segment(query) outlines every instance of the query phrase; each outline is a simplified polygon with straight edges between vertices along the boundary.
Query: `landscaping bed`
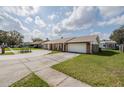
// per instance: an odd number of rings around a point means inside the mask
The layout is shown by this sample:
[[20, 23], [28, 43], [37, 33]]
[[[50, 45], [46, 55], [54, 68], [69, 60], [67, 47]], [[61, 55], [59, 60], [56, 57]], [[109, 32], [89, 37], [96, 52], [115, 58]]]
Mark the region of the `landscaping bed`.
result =
[[33, 73], [30, 74], [22, 79], [18, 81], [11, 85], [9, 86], [12, 87], [48, 87], [49, 85], [44, 81], [37, 76]]
[[124, 86], [124, 53], [119, 53], [118, 51], [112, 50], [105, 50], [97, 54], [82, 54], [76, 57], [71, 59], [58, 64], [51, 67], [66, 74], [75, 78], [92, 86]]

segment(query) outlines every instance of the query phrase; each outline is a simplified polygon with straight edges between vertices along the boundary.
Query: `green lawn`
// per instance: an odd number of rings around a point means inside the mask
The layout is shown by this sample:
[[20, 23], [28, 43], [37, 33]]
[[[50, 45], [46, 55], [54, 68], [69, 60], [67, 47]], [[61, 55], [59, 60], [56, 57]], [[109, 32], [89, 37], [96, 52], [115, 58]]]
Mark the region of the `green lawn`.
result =
[[33, 73], [30, 74], [22, 79], [18, 81], [11, 85], [9, 86], [12, 87], [48, 87], [49, 86], [46, 82], [42, 80], [37, 76]]
[[42, 48], [30, 48], [33, 50], [42, 50]]
[[5, 52], [5, 54], [1, 54], [0, 52], [0, 55], [14, 55], [14, 53], [12, 52]]
[[46, 55], [53, 54], [60, 53], [60, 51], [53, 51], [49, 53]]
[[5, 51], [10, 51], [10, 49], [9, 48], [5, 48]]
[[[31, 48], [31, 50], [41, 50], [41, 48]], [[22, 48], [11, 48], [14, 50], [20, 50], [24, 48]], [[10, 51], [10, 49], [9, 48], [5, 48], [5, 51]]]
[[75, 78], [92, 86], [124, 86], [124, 53], [119, 53], [118, 51], [110, 50], [104, 50], [103, 52], [96, 54], [82, 54], [76, 57], [53, 66], [52, 68], [53, 68], [64, 73], [69, 75]]

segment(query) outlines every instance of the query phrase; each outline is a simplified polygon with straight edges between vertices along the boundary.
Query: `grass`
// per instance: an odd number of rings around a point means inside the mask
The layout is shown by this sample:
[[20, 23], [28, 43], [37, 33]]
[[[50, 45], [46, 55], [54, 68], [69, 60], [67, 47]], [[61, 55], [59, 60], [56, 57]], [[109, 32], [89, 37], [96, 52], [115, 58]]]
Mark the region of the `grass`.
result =
[[124, 53], [119, 53], [118, 51], [112, 50], [104, 50], [104, 51], [97, 54], [82, 54], [76, 57], [53, 66], [51, 67], [53, 68], [75, 78], [92, 86], [124, 86]]
[[37, 76], [33, 73], [30, 74], [22, 79], [18, 81], [11, 85], [9, 86], [12, 87], [48, 87], [49, 86], [46, 82], [42, 80]]
[[47, 54], [48, 55], [53, 54], [60, 53], [60, 51], [53, 51]]
[[0, 55], [14, 55], [14, 53], [12, 52], [5, 52], [5, 54], [1, 54], [0, 52]]
[[10, 51], [10, 49], [9, 48], [5, 48], [5, 51]]
[[33, 50], [42, 50], [42, 48], [30, 48]]
[[[31, 50], [41, 50], [41, 48], [31, 48]], [[20, 50], [24, 48], [22, 48], [11, 48], [14, 50]], [[5, 48], [5, 51], [10, 51], [10, 49], [9, 48]]]

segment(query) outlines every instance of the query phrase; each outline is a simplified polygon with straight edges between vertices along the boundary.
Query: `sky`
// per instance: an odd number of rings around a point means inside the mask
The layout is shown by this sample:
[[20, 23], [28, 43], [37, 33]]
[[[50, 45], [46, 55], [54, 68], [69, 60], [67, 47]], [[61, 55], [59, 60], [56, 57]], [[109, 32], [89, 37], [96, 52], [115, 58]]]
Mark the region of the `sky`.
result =
[[59, 38], [64, 37], [73, 37], [89, 35], [99, 35], [100, 39], [109, 39], [109, 37], [114, 30], [118, 28], [122, 25], [124, 25], [124, 7], [120, 6], [119, 7], [115, 6], [88, 6], [90, 7], [82, 6], [83, 7], [77, 6], [24, 6], [8, 6], [10, 7], [5, 6], [1, 6], [0, 9], [0, 30], [10, 31], [15, 30], [19, 32], [24, 35], [24, 40], [25, 42], [29, 42], [33, 39], [31, 38], [40, 38], [46, 40], [44, 39], [49, 38], [50, 40]]

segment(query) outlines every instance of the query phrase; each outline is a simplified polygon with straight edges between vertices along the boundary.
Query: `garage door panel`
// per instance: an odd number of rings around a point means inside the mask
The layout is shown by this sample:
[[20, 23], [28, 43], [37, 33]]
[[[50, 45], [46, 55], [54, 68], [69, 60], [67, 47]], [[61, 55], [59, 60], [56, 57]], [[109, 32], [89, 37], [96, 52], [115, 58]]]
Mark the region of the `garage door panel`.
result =
[[86, 53], [86, 43], [75, 43], [73, 44], [68, 44], [68, 51], [71, 52], [84, 53]]

